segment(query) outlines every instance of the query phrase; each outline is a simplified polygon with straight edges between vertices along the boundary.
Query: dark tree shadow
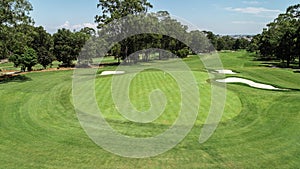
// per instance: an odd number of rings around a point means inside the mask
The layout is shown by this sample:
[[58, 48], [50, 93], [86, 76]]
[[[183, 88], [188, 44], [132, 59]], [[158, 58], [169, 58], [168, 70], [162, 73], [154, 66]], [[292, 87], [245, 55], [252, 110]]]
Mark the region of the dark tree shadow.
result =
[[32, 79], [24, 75], [16, 75], [12, 76], [0, 76], [0, 84], [12, 82], [18, 82], [23, 83], [21, 82], [31, 81]]
[[294, 73], [300, 73], [300, 70], [295, 70]]
[[118, 66], [122, 63], [115, 62], [111, 62], [113, 63], [101, 63], [97, 66], [103, 67], [102, 66], [106, 67], [104, 66]]

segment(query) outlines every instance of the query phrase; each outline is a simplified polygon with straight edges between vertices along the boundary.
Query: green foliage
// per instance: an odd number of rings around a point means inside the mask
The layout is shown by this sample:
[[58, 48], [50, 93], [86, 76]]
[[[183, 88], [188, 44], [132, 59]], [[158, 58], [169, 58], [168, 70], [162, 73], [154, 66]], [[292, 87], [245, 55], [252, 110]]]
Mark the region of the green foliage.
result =
[[86, 33], [82, 32], [72, 32], [69, 30], [62, 28], [64, 29], [59, 29], [58, 32], [53, 35], [54, 45], [53, 53], [58, 61], [63, 62], [63, 66], [69, 67], [72, 66], [72, 62], [78, 58], [81, 51], [81, 50], [86, 42], [89, 38], [89, 37]]
[[42, 65], [44, 68], [44, 69], [51, 64], [54, 60], [55, 59], [52, 52], [53, 48], [53, 40], [50, 34], [46, 32], [46, 30], [42, 27], [41, 26], [39, 27], [33, 28], [33, 30], [30, 34], [30, 35], [33, 39], [31, 43], [28, 45], [32, 48], [37, 52], [38, 58], [38, 63]]
[[97, 8], [101, 8], [102, 14], [100, 15], [96, 15], [95, 20], [98, 24], [99, 22], [98, 28], [100, 28], [114, 20], [117, 19], [130, 15], [134, 15], [146, 13], [148, 10], [148, 8], [152, 8], [152, 5], [146, 0], [99, 0], [98, 5], [97, 3]]
[[[135, 63], [141, 61], [149, 61], [150, 59], [149, 49], [163, 49], [171, 52], [176, 55], [180, 49], [180, 57], [186, 57], [189, 53], [185, 52], [188, 50], [182, 50], [185, 48], [192, 48], [195, 53], [208, 52], [211, 45], [209, 41], [206, 37], [204, 33], [200, 31], [196, 31], [188, 32], [188, 27], [184, 25], [175, 19], [172, 19], [168, 12], [164, 11], [158, 11], [160, 12], [136, 16], [128, 16], [125, 21], [113, 22], [112, 24], [115, 26], [108, 27], [104, 27], [99, 31], [99, 35], [108, 39], [108, 41], [116, 37], [126, 34], [133, 34], [142, 30], [142, 32], [163, 32], [158, 34], [152, 33], [147, 33], [135, 35], [124, 39], [116, 44], [110, 48], [109, 55], [115, 55], [116, 58], [124, 60], [126, 62], [130, 62]], [[172, 56], [167, 55], [162, 55], [161, 52], [157, 52], [159, 59], [166, 59]], [[127, 57], [133, 54], [132, 57]], [[187, 49], [190, 51], [192, 49]]]
[[208, 39], [209, 38], [205, 36], [205, 33], [198, 30], [194, 31], [192, 31], [190, 32], [188, 37], [189, 39], [189, 47], [196, 53], [194, 54], [205, 53], [209, 51], [210, 44], [211, 45]]
[[220, 51], [225, 49], [225, 40], [223, 38], [219, 38], [218, 37], [217, 42], [216, 50]]
[[51, 64], [54, 59], [52, 52], [53, 45], [53, 41], [51, 35], [45, 31], [43, 27], [35, 27], [31, 25], [21, 24], [23, 25], [19, 25], [12, 28], [11, 32], [15, 32], [12, 34], [8, 36], [10, 36], [10, 40], [7, 44], [8, 50], [9, 50], [11, 54], [20, 55], [24, 54], [26, 48], [31, 48], [35, 50], [37, 54], [38, 58], [38, 63], [39, 63], [45, 68], [49, 65]]
[[189, 48], [186, 47], [177, 51], [177, 56], [180, 58], [186, 58], [188, 56], [190, 52]]
[[248, 52], [256, 52], [257, 53], [259, 49], [258, 43], [259, 45], [260, 34], [253, 36], [251, 41], [247, 47], [248, 48], [246, 48]]
[[250, 44], [250, 43], [247, 39], [243, 38], [238, 38], [240, 39], [236, 39], [234, 44], [232, 48], [233, 48], [233, 50], [247, 49]]
[[21, 23], [28, 23], [32, 22], [31, 18], [29, 16], [29, 12], [33, 10], [32, 6], [28, 0], [1, 0], [0, 3], [0, 25], [13, 25]]
[[[258, 50], [262, 58], [273, 59], [280, 59], [284, 64], [286, 61], [286, 67], [290, 67], [290, 63], [295, 61], [298, 56], [300, 58], [299, 49], [297, 45], [299, 38], [299, 32], [296, 31], [299, 29], [300, 21], [300, 17], [299, 13], [300, 9], [300, 3], [289, 7], [286, 11], [286, 13], [281, 14], [272, 22], [267, 25], [269, 27], [266, 29], [264, 29], [262, 34], [257, 36], [251, 43], [253, 47], [257, 47]], [[299, 68], [300, 66], [300, 59], [299, 60]]]
[[1, 0], [0, 3], [0, 59], [3, 58], [8, 58], [11, 54], [15, 53], [15, 44], [23, 42], [24, 39], [20, 36], [20, 32], [15, 28], [19, 25], [27, 25], [32, 23], [33, 22], [29, 15], [29, 12], [32, 11], [32, 6], [28, 0]]
[[215, 50], [219, 51], [224, 50], [237, 50], [246, 49], [249, 47], [250, 43], [248, 40], [243, 37], [234, 38], [230, 36], [224, 36], [216, 35], [212, 32], [208, 31], [204, 31], [204, 32], [206, 36], [210, 41], [210, 46], [208, 47], [209, 51], [213, 51]]
[[14, 63], [15, 67], [17, 67], [21, 66], [21, 70], [24, 71], [25, 71], [27, 67], [28, 72], [29, 71], [32, 71], [32, 67], [36, 65], [38, 61], [37, 58], [38, 60], [37, 54], [35, 50], [31, 48], [27, 48], [26, 46], [25, 51], [23, 54], [15, 54], [10, 57], [9, 60], [10, 61]]

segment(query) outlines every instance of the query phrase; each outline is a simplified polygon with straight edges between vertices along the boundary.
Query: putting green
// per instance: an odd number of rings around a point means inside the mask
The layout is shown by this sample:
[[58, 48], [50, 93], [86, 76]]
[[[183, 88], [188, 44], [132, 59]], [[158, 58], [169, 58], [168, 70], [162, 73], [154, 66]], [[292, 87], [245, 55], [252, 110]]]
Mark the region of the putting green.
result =
[[[164, 93], [168, 102], [163, 113], [159, 118], [152, 122], [152, 124], [171, 126], [176, 120], [180, 111], [181, 107], [181, 96], [180, 89], [176, 82], [171, 75], [167, 75], [161, 71], [146, 71], [138, 74], [133, 80], [130, 87], [129, 92], [130, 100], [135, 109], [141, 112], [146, 111], [151, 108], [149, 97], [152, 91], [159, 89]], [[119, 120], [121, 123], [130, 122], [120, 114], [116, 106], [112, 97], [111, 87], [112, 85], [112, 76], [109, 77], [98, 77], [96, 81], [96, 94], [99, 107], [102, 113], [107, 120]], [[194, 75], [198, 84], [199, 91], [200, 95], [200, 105], [198, 117], [196, 123], [198, 125], [204, 124], [209, 112], [211, 104], [211, 85], [207, 83], [207, 79], [209, 78], [207, 73], [197, 72], [193, 72]], [[227, 97], [226, 101], [225, 108], [222, 118], [222, 122], [225, 122], [237, 116], [240, 112], [242, 108], [242, 105], [239, 98], [235, 93], [231, 91], [227, 91], [226, 96]], [[121, 75], [126, 79], [127, 74]], [[143, 131], [140, 131], [141, 135], [145, 135]], [[134, 131], [133, 135], [139, 134]], [[153, 134], [159, 134], [158, 132]]]

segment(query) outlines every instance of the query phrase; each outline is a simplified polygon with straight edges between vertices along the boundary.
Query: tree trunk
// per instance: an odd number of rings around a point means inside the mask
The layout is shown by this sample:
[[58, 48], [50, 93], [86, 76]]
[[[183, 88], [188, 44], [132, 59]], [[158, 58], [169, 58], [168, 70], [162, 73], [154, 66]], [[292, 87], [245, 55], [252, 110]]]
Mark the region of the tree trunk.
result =
[[288, 57], [287, 60], [287, 68], [291, 67], [290, 66], [290, 57]]
[[27, 66], [29, 67], [27, 68], [30, 73], [32, 71], [32, 67], [31, 66]]
[[159, 60], [162, 60], [162, 51], [159, 51]]
[[125, 51], [125, 60], [128, 59], [129, 59], [128, 56], [128, 46], [126, 44]]
[[25, 72], [26, 71], [26, 67], [25, 66], [21, 66], [21, 72]]

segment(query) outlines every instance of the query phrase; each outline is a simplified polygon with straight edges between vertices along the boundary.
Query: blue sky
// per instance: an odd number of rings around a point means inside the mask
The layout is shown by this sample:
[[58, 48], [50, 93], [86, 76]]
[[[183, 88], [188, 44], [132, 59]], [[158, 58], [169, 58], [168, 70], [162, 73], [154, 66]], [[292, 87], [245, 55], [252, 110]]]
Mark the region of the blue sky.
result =
[[[288, 6], [299, 3], [299, 0], [216, 0], [148, 0], [153, 4], [154, 8], [150, 11], [168, 10], [173, 15], [188, 21], [201, 30], [209, 30], [219, 34], [255, 34], [260, 33], [266, 24], [274, 20], [279, 13], [283, 13]], [[54, 33], [58, 28], [79, 29], [86, 26], [91, 27], [95, 27], [94, 18], [95, 15], [100, 13], [100, 10], [96, 8], [98, 0], [29, 0], [35, 9], [30, 13], [37, 25], [44, 26], [49, 32]]]

